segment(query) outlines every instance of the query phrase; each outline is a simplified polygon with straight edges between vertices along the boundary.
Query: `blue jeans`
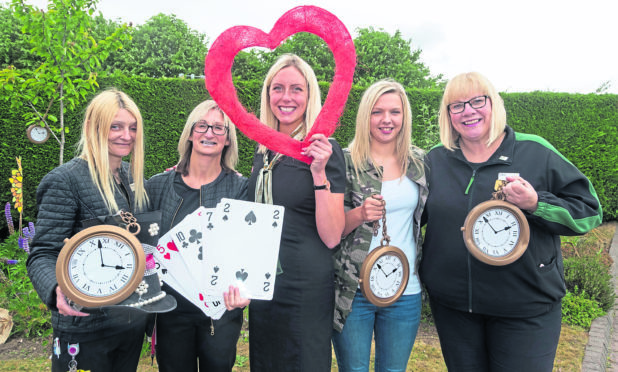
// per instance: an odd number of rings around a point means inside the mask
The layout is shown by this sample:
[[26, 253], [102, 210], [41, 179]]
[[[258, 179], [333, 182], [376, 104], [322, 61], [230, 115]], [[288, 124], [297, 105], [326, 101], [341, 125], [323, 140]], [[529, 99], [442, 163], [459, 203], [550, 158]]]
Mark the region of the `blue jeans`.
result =
[[414, 343], [420, 322], [421, 304], [421, 293], [403, 296], [393, 305], [386, 307], [378, 307], [370, 303], [358, 289], [352, 305], [352, 311], [347, 318], [342, 332], [333, 331], [333, 343], [337, 361], [340, 372], [357, 371], [369, 371], [372, 337], [375, 331], [375, 372], [400, 371], [405, 372]]

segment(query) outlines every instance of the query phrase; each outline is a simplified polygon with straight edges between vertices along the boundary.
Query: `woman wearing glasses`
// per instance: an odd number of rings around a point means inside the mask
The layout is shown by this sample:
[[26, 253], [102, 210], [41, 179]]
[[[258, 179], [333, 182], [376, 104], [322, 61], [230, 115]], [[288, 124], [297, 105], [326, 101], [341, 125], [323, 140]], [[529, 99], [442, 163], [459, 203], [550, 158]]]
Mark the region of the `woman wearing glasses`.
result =
[[[147, 182], [146, 187], [153, 208], [162, 210], [161, 236], [201, 206], [213, 208], [223, 197], [244, 200], [247, 196], [247, 179], [235, 172], [238, 155], [235, 127], [212, 99], [199, 104], [190, 114], [180, 138], [178, 148], [180, 158], [175, 170], [155, 175]], [[224, 295], [228, 311], [217, 321], [205, 316], [202, 311], [168, 285], [164, 285], [165, 290], [177, 299], [178, 305], [174, 311], [157, 315], [155, 332], [157, 359], [160, 371], [199, 371], [224, 371], [230, 371], [235, 363], [236, 347], [243, 320], [242, 309], [250, 301], [239, 298], [237, 287]]]
[[[445, 361], [449, 371], [551, 371], [561, 330], [561, 298], [566, 294], [559, 235], [581, 235], [601, 223], [601, 207], [590, 181], [552, 146], [541, 137], [514, 132], [506, 123], [506, 114], [503, 101], [491, 83], [479, 73], [465, 73], [454, 77], [447, 85], [442, 99], [439, 118], [441, 145], [428, 152], [427, 163], [429, 170], [429, 195], [422, 220], [427, 224], [420, 275], [427, 289]], [[488, 261], [478, 259], [467, 250], [460, 229], [472, 208], [491, 199], [494, 192], [502, 194], [507, 202], [521, 210], [529, 226], [530, 240], [522, 256], [505, 265], [493, 265]], [[498, 218], [491, 220], [478, 219], [475, 226], [493, 242], [492, 237], [512, 231]]]

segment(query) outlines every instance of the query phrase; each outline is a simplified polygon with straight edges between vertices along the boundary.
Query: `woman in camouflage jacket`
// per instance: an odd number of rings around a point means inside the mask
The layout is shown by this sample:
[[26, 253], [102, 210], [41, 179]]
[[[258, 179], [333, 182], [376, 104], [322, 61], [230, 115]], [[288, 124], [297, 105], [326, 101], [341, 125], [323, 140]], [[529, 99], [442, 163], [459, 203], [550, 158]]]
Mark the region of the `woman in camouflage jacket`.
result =
[[[401, 85], [391, 80], [383, 80], [372, 85], [363, 95], [357, 116], [355, 138], [344, 152], [346, 165], [346, 190], [344, 196], [346, 222], [341, 247], [334, 255], [336, 299], [333, 342], [340, 370], [368, 370], [372, 336], [375, 329], [376, 345], [375, 370], [405, 371], [420, 321], [421, 289], [416, 270], [421, 248], [420, 220], [428, 192], [423, 162], [424, 152], [411, 144], [411, 110], [405, 91]], [[382, 237], [382, 225], [374, 236], [373, 222], [381, 219], [384, 212], [382, 200], [386, 201], [386, 212], [391, 243], [404, 251], [410, 264], [411, 272], [405, 294], [389, 307], [378, 307], [370, 303], [358, 288], [360, 269], [368, 253], [379, 245]]]

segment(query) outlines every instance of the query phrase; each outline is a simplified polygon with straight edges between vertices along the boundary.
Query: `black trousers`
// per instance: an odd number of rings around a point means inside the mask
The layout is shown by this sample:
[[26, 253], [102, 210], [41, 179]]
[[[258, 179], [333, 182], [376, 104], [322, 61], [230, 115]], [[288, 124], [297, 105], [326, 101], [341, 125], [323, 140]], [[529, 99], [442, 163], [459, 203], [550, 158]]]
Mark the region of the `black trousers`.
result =
[[58, 358], [53, 352], [54, 341], [52, 344], [52, 372], [65, 372], [69, 370], [69, 363], [72, 359], [67, 350], [68, 344], [79, 344], [79, 353], [74, 357], [77, 364], [77, 369], [95, 372], [136, 372], [145, 335], [146, 318], [142, 317], [125, 326], [123, 330], [110, 336], [95, 337], [91, 334], [68, 334], [54, 330], [54, 339], [58, 336], [61, 354]]
[[167, 313], [157, 314], [156, 327], [156, 356], [160, 372], [197, 372], [199, 367], [199, 372], [228, 372], [232, 370], [236, 357], [236, 348], [243, 320], [243, 314], [241, 309], [236, 309], [232, 311], [226, 311], [221, 319], [212, 321], [214, 328], [214, 334], [211, 334], [211, 318], [207, 317], [200, 311], [196, 309], [196, 314], [181, 313], [174, 311]]
[[533, 317], [525, 318], [511, 318], [497, 317], [458, 311], [440, 304], [434, 300], [430, 300], [431, 307], [438, 333], [444, 359], [449, 372], [467, 371], [474, 372], [551, 372], [552, 370], [561, 329], [561, 302], [556, 303], [549, 312]]

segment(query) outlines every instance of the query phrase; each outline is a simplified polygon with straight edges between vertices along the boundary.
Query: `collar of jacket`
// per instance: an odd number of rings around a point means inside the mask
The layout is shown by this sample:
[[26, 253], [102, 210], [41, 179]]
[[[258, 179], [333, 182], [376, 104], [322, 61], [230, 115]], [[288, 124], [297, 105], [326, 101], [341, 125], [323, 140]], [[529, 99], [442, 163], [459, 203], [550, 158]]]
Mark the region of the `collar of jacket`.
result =
[[[511, 127], [506, 126], [505, 131], [505, 136], [501, 144], [486, 162], [478, 163], [479, 166], [484, 166], [498, 164], [512, 165], [513, 159], [515, 143], [515, 133]], [[464, 156], [460, 148], [458, 148], [453, 151], [448, 151], [447, 156], [452, 157], [465, 163], [471, 164]]]

